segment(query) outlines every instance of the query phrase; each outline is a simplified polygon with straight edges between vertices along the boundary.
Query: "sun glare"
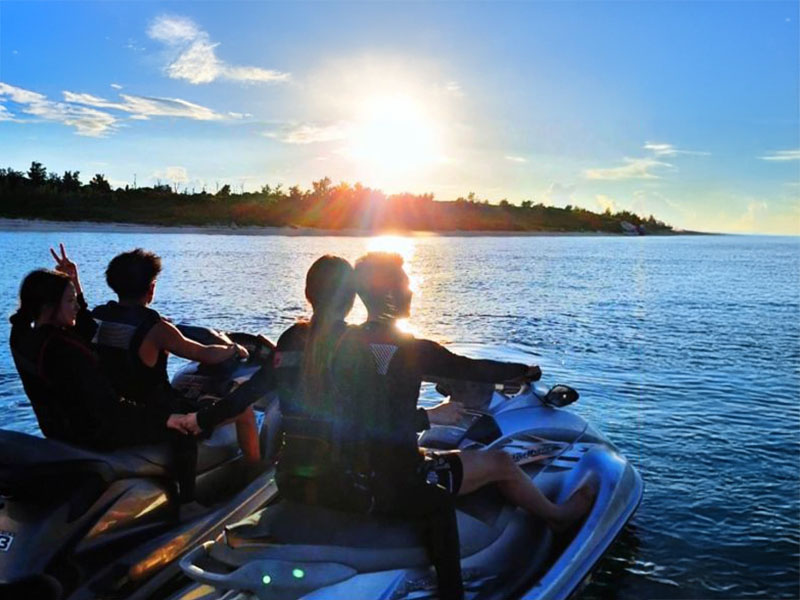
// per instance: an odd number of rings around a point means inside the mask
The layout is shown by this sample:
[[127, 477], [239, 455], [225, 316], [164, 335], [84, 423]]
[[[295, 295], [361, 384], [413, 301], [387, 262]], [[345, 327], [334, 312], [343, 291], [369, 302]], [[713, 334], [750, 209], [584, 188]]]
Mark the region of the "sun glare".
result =
[[413, 259], [415, 250], [415, 239], [412, 237], [407, 237], [395, 235], [382, 235], [369, 238], [367, 244], [367, 252], [386, 252], [400, 254], [403, 258], [405, 262], [406, 272], [410, 268], [412, 259]]
[[[410, 287], [414, 295], [414, 299], [412, 303], [412, 319], [413, 317], [413, 304], [420, 301], [422, 277], [415, 273], [413, 260], [415, 255], [416, 243], [416, 238], [392, 235], [385, 235], [369, 238], [366, 249], [369, 252], [385, 252], [396, 253], [403, 257], [404, 263], [404, 269], [408, 275]], [[396, 322], [401, 331], [415, 335], [420, 334], [410, 319], [401, 319]]]
[[439, 137], [435, 123], [420, 104], [409, 96], [384, 96], [372, 98], [365, 103], [360, 111], [360, 117], [354, 129], [350, 149], [350, 153], [354, 159], [374, 169], [394, 173], [405, 172], [431, 164], [437, 160], [440, 153]]

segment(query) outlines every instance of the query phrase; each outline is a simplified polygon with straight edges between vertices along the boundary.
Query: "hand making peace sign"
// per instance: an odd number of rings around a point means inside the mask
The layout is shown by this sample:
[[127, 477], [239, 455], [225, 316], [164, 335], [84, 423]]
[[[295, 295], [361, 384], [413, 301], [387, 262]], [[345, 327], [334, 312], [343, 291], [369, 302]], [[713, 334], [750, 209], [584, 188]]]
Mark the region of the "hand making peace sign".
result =
[[82, 293], [78, 275], [78, 269], [76, 264], [67, 257], [63, 243], [59, 243], [60, 256], [55, 252], [53, 248], [50, 248], [50, 252], [56, 263], [55, 270], [69, 276], [73, 284], [78, 295]]

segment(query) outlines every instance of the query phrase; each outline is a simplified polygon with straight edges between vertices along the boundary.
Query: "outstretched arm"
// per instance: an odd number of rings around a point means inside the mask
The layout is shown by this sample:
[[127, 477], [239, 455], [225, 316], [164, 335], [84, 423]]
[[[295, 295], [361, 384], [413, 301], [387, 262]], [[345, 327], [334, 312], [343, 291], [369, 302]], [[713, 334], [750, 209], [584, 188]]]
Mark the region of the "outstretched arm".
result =
[[200, 344], [185, 337], [175, 326], [168, 322], [164, 321], [156, 325], [148, 336], [160, 350], [166, 351], [183, 358], [205, 364], [217, 364], [237, 355], [246, 359], [249, 355], [245, 348], [238, 344], [224, 345], [219, 344], [209, 345]]
[[416, 345], [412, 355], [416, 363], [415, 367], [425, 380], [443, 378], [477, 382], [496, 383], [527, 378], [534, 380], [538, 378], [541, 373], [538, 367], [518, 363], [504, 362], [481, 359], [472, 359], [453, 353], [442, 346], [430, 340], [416, 340]]

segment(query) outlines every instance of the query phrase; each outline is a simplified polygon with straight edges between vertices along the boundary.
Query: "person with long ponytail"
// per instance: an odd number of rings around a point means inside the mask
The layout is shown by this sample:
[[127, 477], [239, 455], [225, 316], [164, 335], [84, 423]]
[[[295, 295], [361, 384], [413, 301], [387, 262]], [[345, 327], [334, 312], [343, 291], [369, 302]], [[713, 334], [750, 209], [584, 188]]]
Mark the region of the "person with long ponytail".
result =
[[295, 323], [280, 336], [276, 347], [275, 368], [284, 427], [283, 443], [278, 461], [276, 479], [281, 493], [285, 496], [301, 502], [316, 503], [320, 502], [320, 488], [330, 457], [330, 438], [332, 423], [337, 413], [335, 400], [328, 376], [328, 365], [339, 338], [346, 329], [345, 318], [352, 308], [355, 298], [352, 266], [342, 257], [325, 255], [316, 260], [309, 269], [306, 277], [305, 296], [313, 311], [312, 318]]
[[21, 284], [19, 309], [10, 317], [11, 326], [10, 344], [14, 362], [43, 434], [47, 437], [98, 451], [108, 451], [127, 446], [165, 442], [173, 444], [176, 450], [176, 475], [181, 479], [181, 496], [191, 495], [196, 445], [185, 422], [186, 416], [155, 407], [145, 407], [128, 402], [118, 395], [101, 371], [91, 343], [96, 327], [84, 300], [77, 267], [67, 256], [62, 244], [59, 255], [50, 249], [57, 263], [56, 270], [37, 269], [27, 275]]

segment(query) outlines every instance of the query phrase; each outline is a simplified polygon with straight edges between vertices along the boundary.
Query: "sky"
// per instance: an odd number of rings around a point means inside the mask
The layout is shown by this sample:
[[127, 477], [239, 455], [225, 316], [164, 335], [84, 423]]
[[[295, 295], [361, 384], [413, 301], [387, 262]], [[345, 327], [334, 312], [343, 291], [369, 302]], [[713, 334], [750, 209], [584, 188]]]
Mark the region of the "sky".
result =
[[800, 235], [800, 2], [653, 2], [644, 0], [607, 2], [129, 2], [0, 2], [0, 166], [26, 170], [34, 159], [52, 171], [79, 170], [84, 181], [101, 172], [116, 186], [168, 183], [181, 189], [214, 191], [222, 184], [252, 192], [265, 184], [308, 187], [323, 176], [395, 192], [432, 193], [441, 201], [473, 193], [480, 199], [581, 206], [595, 211], [628, 209], [691, 230]]

